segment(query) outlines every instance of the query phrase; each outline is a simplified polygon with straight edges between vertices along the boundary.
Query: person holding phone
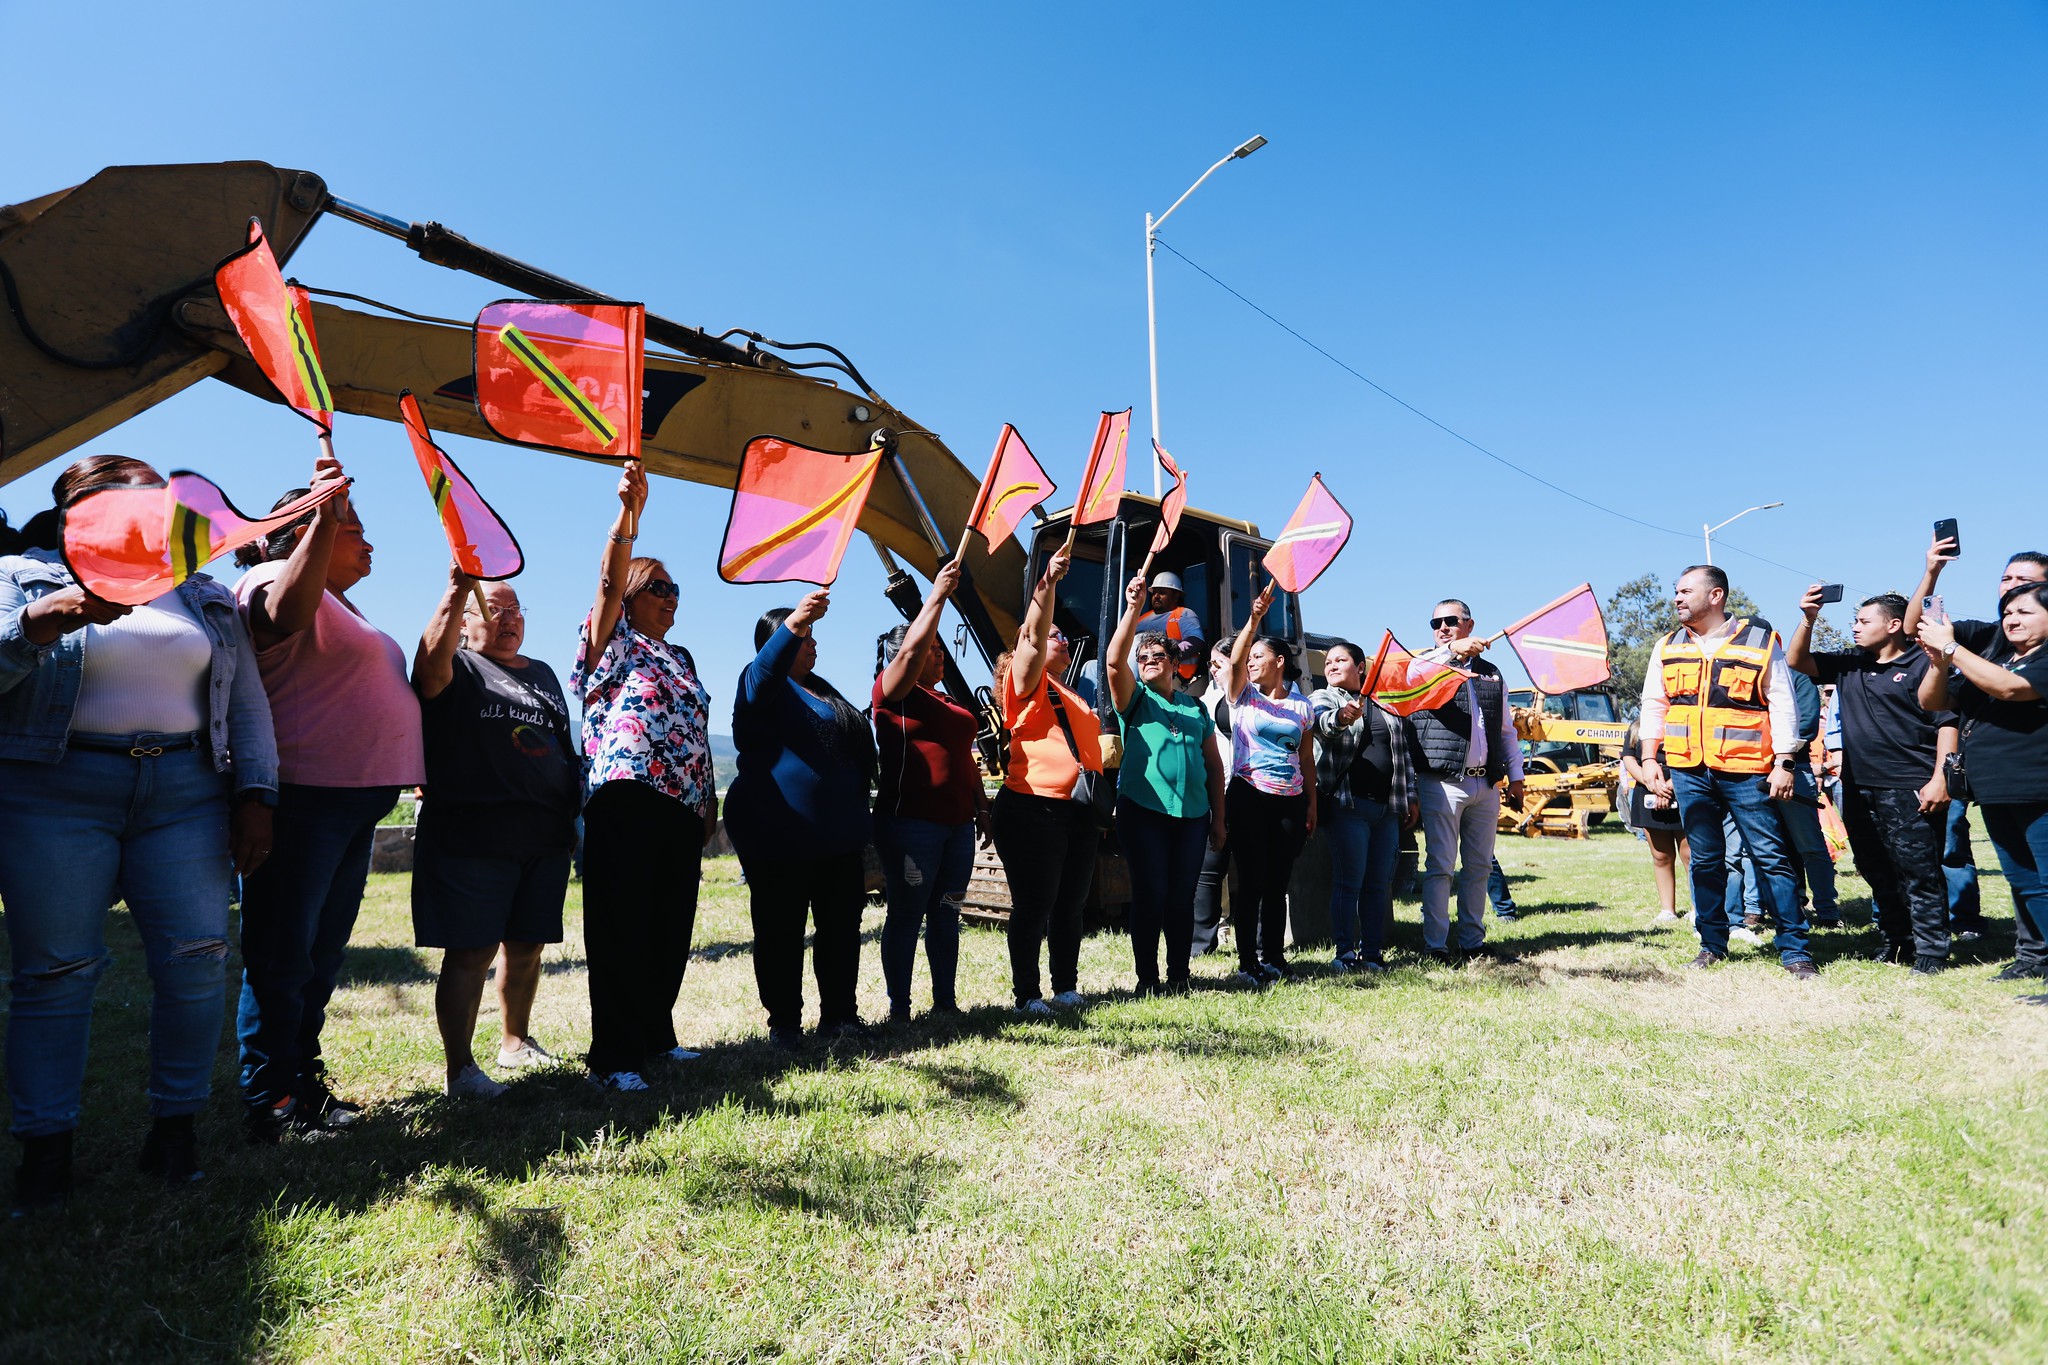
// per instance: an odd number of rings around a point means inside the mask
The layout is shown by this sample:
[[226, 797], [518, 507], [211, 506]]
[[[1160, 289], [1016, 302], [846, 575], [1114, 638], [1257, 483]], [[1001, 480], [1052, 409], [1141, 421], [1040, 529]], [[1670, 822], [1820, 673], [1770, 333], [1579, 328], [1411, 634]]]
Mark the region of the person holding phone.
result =
[[[1952, 932], [1958, 939], [1976, 939], [1983, 930], [1980, 894], [1971, 841], [1967, 800], [1953, 800], [1948, 807], [1943, 863], [1947, 882]], [[1961, 555], [1955, 519], [1942, 519], [1926, 554], [1924, 574], [1916, 590], [1908, 598], [1903, 630], [1908, 640], [1918, 639], [1920, 622], [1930, 599], [1938, 607], [1941, 599], [1935, 596], [1943, 569]], [[1964, 619], [1951, 622], [1958, 645], [1992, 662], [2002, 662], [2011, 653], [1999, 620]], [[2024, 550], [2012, 554], [2004, 565], [1997, 588], [2000, 598], [2021, 584], [2048, 581], [2048, 551]], [[1936, 611], [1936, 618], [1947, 621], [1946, 612]]]
[[1919, 688], [1921, 704], [1933, 710], [1953, 705], [1962, 721], [1960, 762], [2007, 877], [2015, 905], [2015, 960], [1997, 979], [2032, 980], [2048, 976], [2048, 583], [2021, 583], [2001, 599], [2001, 630], [2011, 653], [2000, 664], [1961, 644], [1949, 623], [1923, 619], [1919, 640], [1931, 664]]
[[1852, 629], [1854, 652], [1814, 652], [1810, 640], [1825, 590], [1816, 584], [1801, 601], [1804, 618], [1785, 648], [1789, 666], [1836, 689], [1837, 707], [1842, 712], [1844, 820], [1858, 868], [1870, 884], [1883, 942], [1878, 961], [1909, 964], [1920, 975], [1942, 971], [1950, 952], [1947, 898], [1940, 865], [1949, 796], [1942, 765], [1958, 744], [1955, 716], [1926, 711], [1918, 694], [1929, 663], [1902, 631], [1906, 601], [1894, 593], [1873, 596], [1860, 603]]

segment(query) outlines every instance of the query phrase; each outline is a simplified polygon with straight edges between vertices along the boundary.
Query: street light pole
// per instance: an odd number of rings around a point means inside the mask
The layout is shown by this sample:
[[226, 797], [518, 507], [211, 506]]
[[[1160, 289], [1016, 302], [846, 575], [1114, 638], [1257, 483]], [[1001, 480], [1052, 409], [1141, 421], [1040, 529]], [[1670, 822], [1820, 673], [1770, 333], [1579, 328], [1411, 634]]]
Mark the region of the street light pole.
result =
[[[1148, 336], [1152, 441], [1162, 445], [1160, 430], [1155, 276], [1154, 261], [1157, 231], [1179, 206], [1214, 173], [1230, 161], [1247, 157], [1268, 143], [1264, 136], [1254, 136], [1208, 168], [1167, 210], [1155, 219], [1148, 210], [1145, 221]], [[1161, 497], [1163, 490], [1162, 472], [1156, 457], [1152, 460], [1154, 497]]]
[[1753, 512], [1781, 507], [1785, 504], [1781, 500], [1747, 508], [1722, 522], [1711, 526], [1703, 525], [1703, 538], [1705, 550], [1705, 564], [1710, 566], [1714, 563], [1712, 557], [1711, 534]]

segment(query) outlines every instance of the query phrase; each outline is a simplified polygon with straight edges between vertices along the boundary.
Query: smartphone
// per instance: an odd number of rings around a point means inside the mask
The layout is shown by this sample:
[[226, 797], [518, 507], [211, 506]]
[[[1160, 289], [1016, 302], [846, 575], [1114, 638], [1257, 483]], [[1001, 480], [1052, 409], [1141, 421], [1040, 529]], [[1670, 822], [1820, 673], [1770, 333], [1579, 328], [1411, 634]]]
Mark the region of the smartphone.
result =
[[1948, 620], [1942, 596], [1937, 595], [1923, 597], [1922, 602], [1923, 614], [1937, 621], [1944, 622]]
[[1844, 594], [1844, 585], [1838, 584], [1826, 584], [1821, 586], [1819, 601], [1823, 604], [1842, 602]]
[[1934, 524], [1934, 538], [1937, 542], [1948, 540], [1955, 542], [1951, 550], [1951, 554], [1960, 555], [1959, 522], [1954, 518], [1938, 519]]

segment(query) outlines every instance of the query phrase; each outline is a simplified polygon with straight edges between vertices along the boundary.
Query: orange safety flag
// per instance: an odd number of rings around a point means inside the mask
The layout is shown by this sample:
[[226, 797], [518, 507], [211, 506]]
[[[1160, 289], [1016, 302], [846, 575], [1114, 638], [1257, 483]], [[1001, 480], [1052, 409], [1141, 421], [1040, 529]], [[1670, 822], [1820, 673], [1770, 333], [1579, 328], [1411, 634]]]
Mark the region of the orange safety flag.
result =
[[219, 487], [197, 473], [178, 471], [166, 483], [96, 485], [74, 496], [59, 512], [62, 557], [84, 589], [110, 602], [133, 606], [151, 602], [186, 580], [211, 560], [257, 540], [343, 492], [350, 481], [342, 480], [256, 518], [249, 517], [236, 510]]
[[882, 458], [880, 449], [847, 456], [814, 450], [776, 437], [760, 436], [745, 447], [719, 560], [719, 576], [731, 584], [805, 580], [828, 587], [835, 579], [845, 550], [857, 525]]
[[517, 443], [622, 459], [639, 457], [644, 375], [644, 305], [563, 301], [505, 300], [490, 304], [478, 316], [474, 330], [475, 402], [486, 425], [501, 438]]
[[1080, 499], [1071, 515], [1075, 527], [1113, 520], [1117, 514], [1124, 485], [1131, 409], [1120, 412], [1102, 412], [1082, 483]]
[[1353, 525], [1350, 516], [1324, 485], [1318, 472], [1289, 521], [1264, 558], [1264, 567], [1281, 589], [1298, 593], [1305, 590], [1332, 563], [1347, 542]]
[[1384, 634], [1366, 675], [1362, 691], [1396, 714], [1405, 716], [1447, 705], [1472, 675], [1446, 664], [1433, 664], [1416, 660], [1388, 631]]
[[248, 245], [218, 264], [214, 277], [221, 303], [255, 363], [288, 404], [320, 428], [323, 434], [331, 432], [334, 404], [319, 359], [306, 290], [287, 284], [265, 237], [260, 220], [252, 216], [248, 226]]
[[1167, 547], [1175, 534], [1187, 501], [1187, 475], [1155, 439], [1152, 443], [1157, 460], [1174, 481], [1173, 487], [1166, 492], [1160, 504], [1161, 520], [1148, 554], [1155, 555]]
[[1608, 656], [1609, 640], [1597, 596], [1588, 582], [1507, 627], [1504, 634], [1539, 692], [1557, 695], [1607, 682], [1612, 674]]
[[400, 413], [457, 566], [471, 578], [490, 581], [508, 579], [523, 570], [523, 555], [513, 533], [477, 491], [448, 454], [436, 445], [415, 397], [409, 389], [400, 392]]
[[1039, 464], [1014, 426], [1004, 424], [968, 521], [969, 528], [983, 535], [991, 555], [1013, 532], [1026, 513], [1045, 502], [1056, 490], [1056, 485]]

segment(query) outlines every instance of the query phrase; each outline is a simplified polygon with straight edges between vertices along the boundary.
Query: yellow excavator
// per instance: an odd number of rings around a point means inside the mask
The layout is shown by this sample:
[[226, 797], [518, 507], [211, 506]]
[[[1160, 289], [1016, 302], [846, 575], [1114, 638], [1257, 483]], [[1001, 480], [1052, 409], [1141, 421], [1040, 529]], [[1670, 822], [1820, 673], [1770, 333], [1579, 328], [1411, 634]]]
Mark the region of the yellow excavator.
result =
[[[278, 403], [227, 319], [212, 282], [215, 265], [245, 243], [248, 219], [257, 218], [284, 266], [314, 228], [330, 218], [395, 239], [424, 260], [535, 298], [606, 301], [608, 295], [484, 247], [436, 222], [415, 222], [337, 197], [317, 173], [244, 162], [108, 167], [79, 185], [0, 207], [0, 284], [8, 306], [0, 321], [0, 485], [17, 479], [209, 377]], [[651, 473], [731, 489], [745, 442], [765, 433], [828, 451], [886, 450], [891, 477], [877, 480], [859, 524], [884, 561], [889, 599], [909, 618], [921, 595], [906, 566], [929, 579], [958, 542], [981, 477], [934, 435], [883, 398], [843, 350], [821, 342], [781, 343], [740, 327], [715, 333], [648, 311], [642, 451]], [[411, 389], [432, 429], [495, 441], [475, 409], [470, 321], [423, 314], [308, 280], [324, 369], [339, 411], [397, 421], [399, 393]], [[1121, 585], [1144, 557], [1160, 515], [1155, 499], [1126, 494], [1116, 520], [1080, 528], [1073, 571], [1061, 585], [1056, 616], [1073, 643], [1073, 681], [1086, 681], [1121, 609]], [[1212, 639], [1228, 639], [1246, 615], [1267, 543], [1253, 524], [1188, 508], [1154, 569], [1178, 572]], [[984, 664], [1010, 646], [1034, 577], [1067, 535], [1069, 515], [1061, 511], [986, 556], [976, 553], [955, 601]], [[1288, 594], [1266, 622], [1300, 644], [1299, 606]], [[1114, 864], [1099, 881], [1098, 900], [1115, 903], [1125, 882]], [[950, 660], [947, 689], [971, 705], [976, 692]]]
[[1619, 760], [1628, 725], [1619, 718], [1612, 694], [1600, 687], [1553, 695], [1528, 689], [1511, 689], [1508, 699], [1517, 734], [1524, 741], [1525, 797], [1519, 809], [1503, 803], [1499, 821], [1500, 832], [1580, 838], [1613, 811], [1620, 778]]

